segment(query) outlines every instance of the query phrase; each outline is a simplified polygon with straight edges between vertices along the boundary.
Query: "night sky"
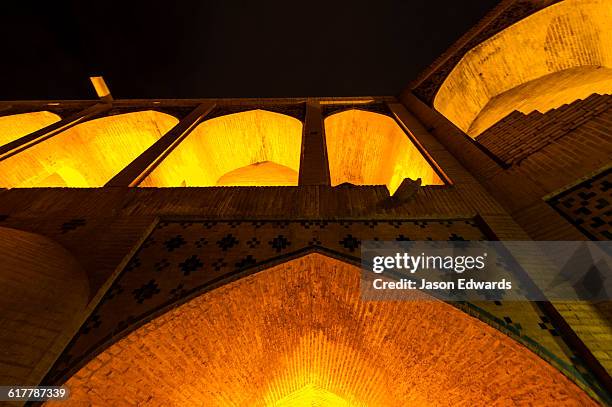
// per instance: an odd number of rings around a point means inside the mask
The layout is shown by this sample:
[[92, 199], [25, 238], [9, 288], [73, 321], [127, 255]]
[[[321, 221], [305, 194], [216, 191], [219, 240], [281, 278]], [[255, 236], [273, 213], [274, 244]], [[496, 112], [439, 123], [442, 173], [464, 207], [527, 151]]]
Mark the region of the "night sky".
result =
[[177, 0], [155, 1], [125, 0], [121, 2], [100, 0], [56, 1], [5, 0], [0, 7], [0, 31], [2, 42], [0, 61], [0, 100], [52, 99], [90, 99], [96, 97], [87, 77], [96, 74], [104, 76], [115, 98], [173, 98], [395, 95], [448, 47], [497, 4], [497, 0], [398, 0], [338, 1]]

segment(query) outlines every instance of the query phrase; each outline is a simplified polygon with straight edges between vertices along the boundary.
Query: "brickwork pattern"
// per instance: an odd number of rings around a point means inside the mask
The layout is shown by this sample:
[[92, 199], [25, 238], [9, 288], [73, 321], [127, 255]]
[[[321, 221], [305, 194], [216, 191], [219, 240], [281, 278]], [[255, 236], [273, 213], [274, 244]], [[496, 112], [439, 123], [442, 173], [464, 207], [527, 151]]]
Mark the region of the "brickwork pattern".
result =
[[612, 240], [612, 169], [607, 169], [599, 174], [557, 195], [547, 202], [573, 225], [581, 231], [588, 238], [594, 240]]
[[44, 236], [0, 226], [0, 327], [0, 385], [37, 385], [43, 377], [49, 364], [60, 354], [67, 341], [64, 337], [63, 333], [81, 322], [79, 316], [84, 312], [88, 295], [87, 276], [75, 259], [58, 243]]
[[57, 380], [77, 363], [114, 336], [131, 329], [139, 322], [162, 309], [220, 283], [255, 271], [314, 249], [332, 252], [355, 263], [359, 262], [361, 240], [481, 240], [487, 238], [473, 220], [399, 220], [387, 221], [315, 220], [293, 221], [286, 220], [162, 221], [148, 237], [104, 296], [98, 306], [84, 324], [50, 375], [50, 380]]
[[[565, 134], [551, 143], [544, 145], [515, 165], [505, 168], [485, 154], [479, 143], [468, 137], [439, 113], [428, 107], [411, 94], [403, 93], [402, 101], [431, 131], [438, 141], [481, 181], [488, 191], [512, 214], [514, 218], [534, 240], [586, 240], [590, 237], [558, 213], [570, 209], [560, 204], [562, 194], [547, 202], [542, 198], [565, 186], [570, 181], [582, 178], [609, 164], [612, 149], [611, 126], [612, 121], [608, 118], [609, 108], [598, 115], [591, 115], [589, 120], [582, 122], [579, 114], [574, 119], [580, 125], [576, 128], [570, 123]], [[596, 352], [601, 363], [610, 371], [610, 366], [603, 342], [607, 336], [601, 330], [609, 325], [611, 313], [604, 313], [596, 306], [582, 307], [578, 318], [576, 313], [561, 306], [559, 310], [592, 352]], [[587, 211], [601, 211], [599, 215], [605, 215], [608, 211], [606, 202], [610, 202], [610, 194], [605, 197], [600, 195], [603, 191], [597, 191], [597, 197], [586, 191], [587, 202], [577, 195], [571, 204], [585, 216]], [[607, 218], [592, 222], [584, 221], [583, 225], [600, 225], [599, 235], [610, 229]], [[609, 100], [609, 96], [603, 97], [593, 96], [593, 100]], [[521, 137], [519, 132], [508, 136], [510, 141], [515, 137]], [[485, 310], [499, 315], [493, 307]], [[494, 230], [498, 234], [501, 230], [496, 226]], [[547, 343], [547, 339], [540, 339], [541, 343]], [[508, 312], [507, 317], [515, 321]], [[585, 113], [584, 108], [577, 113]], [[597, 330], [597, 335], [589, 335]], [[520, 324], [523, 329], [528, 325]], [[546, 346], [552, 349], [553, 345]]]
[[424, 102], [431, 106], [437, 92], [453, 69], [467, 52], [479, 44], [520, 20], [562, 0], [520, 0], [518, 1], [505, 1], [483, 18], [480, 23], [470, 30], [447, 51], [433, 62], [429, 69], [425, 70], [415, 82], [412, 92]]
[[[512, 113], [478, 136], [477, 141], [506, 164], [511, 165], [517, 164], [529, 156], [590, 122], [600, 126], [604, 129], [612, 124], [612, 95], [602, 95], [594, 94], [585, 99], [577, 101], [543, 113], [535, 111], [527, 115], [517, 111]], [[594, 147], [609, 139], [610, 134], [603, 132], [587, 131], [591, 142]], [[597, 141], [601, 138], [601, 142]]]
[[573, 302], [554, 302], [555, 306], [572, 328], [579, 336], [589, 348], [594, 355], [608, 372], [612, 374], [612, 326], [610, 326], [610, 322], [612, 315], [612, 302], [608, 301], [606, 302], [592, 303], [575, 301]]
[[[270, 406], [312, 384], [344, 399], [342, 405], [377, 406], [433, 405], [437, 406], [486, 405], [589, 406], [596, 403], [559, 372], [522, 346], [483, 323], [440, 301], [360, 301], [360, 268], [314, 253], [244, 278], [202, 295], [150, 322], [102, 352], [69, 380], [73, 399], [56, 405], [77, 406], [92, 405]], [[287, 405], [314, 405], [306, 393], [306, 398]]]
[[[301, 221], [269, 220], [242, 221], [238, 220], [161, 221], [147, 238], [106, 293], [97, 307], [85, 322], [47, 378], [46, 382], [61, 382], [96, 353], [137, 327], [143, 322], [192, 297], [226, 282], [314, 250], [322, 251], [354, 263], [359, 263], [361, 241], [366, 240], [397, 241], [414, 240], [480, 240], [489, 238], [480, 230], [477, 222], [469, 219], [449, 220], [305, 220]], [[543, 314], [534, 304], [502, 301], [478, 304], [474, 310], [481, 319], [506, 332], [579, 381], [589, 383], [592, 379]], [[71, 226], [77, 222], [67, 222]]]

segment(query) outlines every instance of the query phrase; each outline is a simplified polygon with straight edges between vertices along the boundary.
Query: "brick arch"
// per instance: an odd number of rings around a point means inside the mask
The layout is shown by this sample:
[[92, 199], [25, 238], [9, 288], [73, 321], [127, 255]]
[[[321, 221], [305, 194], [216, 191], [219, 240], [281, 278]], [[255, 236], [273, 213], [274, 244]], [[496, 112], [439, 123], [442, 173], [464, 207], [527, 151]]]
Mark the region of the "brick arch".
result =
[[481, 240], [487, 237], [475, 221], [467, 219], [437, 221], [401, 220], [384, 221], [370, 220], [236, 220], [166, 219], [159, 222], [111, 285], [65, 350], [46, 378], [45, 383], [61, 383], [99, 352], [148, 321], [204, 292], [212, 290], [224, 284], [315, 251], [356, 265], [360, 265], [359, 250], [362, 240], [391, 240], [411, 238], [417, 240], [451, 240], [456, 239]]
[[510, 113], [515, 110], [527, 114], [535, 110], [543, 112], [585, 98], [594, 93], [609, 94], [612, 90], [612, 36], [608, 26], [612, 16], [612, 9], [607, 0], [566, 0], [545, 8], [512, 25], [469, 50], [445, 79], [435, 97], [433, 104], [436, 109], [470, 136], [475, 137]]
[[139, 186], [143, 187], [216, 186], [242, 186], [297, 185], [301, 152], [302, 124], [298, 119], [284, 114], [258, 109], [228, 114], [207, 120], [197, 126], [152, 172]]
[[66, 405], [116, 405], [126, 401], [151, 405], [247, 405], [251, 406], [304, 404], [319, 400], [350, 404], [380, 406], [413, 405], [456, 405], [534, 403], [543, 400], [559, 400], [569, 405], [596, 405], [590, 398], [559, 372], [522, 346], [485, 324], [440, 301], [402, 302], [362, 302], [359, 297], [360, 268], [319, 254], [310, 254], [241, 279], [199, 296], [155, 319], [106, 349], [67, 381], [73, 395]]
[[405, 178], [422, 179], [422, 185], [444, 185], [443, 181], [394, 119], [386, 115], [359, 109], [351, 109], [336, 113], [327, 117], [324, 122], [331, 179], [332, 185], [338, 185], [347, 182], [359, 185], [386, 185], [390, 193], [394, 192]]
[[14, 188], [37, 187], [100, 187], [179, 122], [175, 117], [158, 112], [146, 110], [108, 116], [82, 122], [66, 130], [0, 162], [0, 187]]
[[0, 339], [0, 382], [4, 385], [33, 385], [38, 384], [77, 327], [88, 300], [88, 281], [85, 273], [75, 259], [59, 244], [44, 236], [0, 226], [0, 317], [2, 328]]

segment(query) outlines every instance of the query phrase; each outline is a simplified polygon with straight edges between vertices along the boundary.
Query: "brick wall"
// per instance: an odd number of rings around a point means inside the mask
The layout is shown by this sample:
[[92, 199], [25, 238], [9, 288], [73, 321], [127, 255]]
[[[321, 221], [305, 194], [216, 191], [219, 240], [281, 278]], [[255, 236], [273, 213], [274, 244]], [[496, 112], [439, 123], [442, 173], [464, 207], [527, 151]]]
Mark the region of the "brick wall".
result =
[[[590, 238], [572, 223], [578, 223], [569, 221], [547, 202], [549, 196], [556, 191], [585, 178], [591, 178], [608, 165], [612, 156], [611, 96], [596, 96], [550, 113], [527, 116], [515, 112], [483, 136], [490, 149], [495, 150], [504, 160], [500, 159], [466, 135], [443, 116], [426, 105], [409, 93], [403, 93], [401, 100], [429, 130], [474, 176], [506, 209], [517, 223], [535, 240], [585, 240]], [[605, 343], [609, 339], [610, 331], [605, 321], [610, 319], [610, 308], [576, 302], [574, 309], [564, 303], [555, 304], [560, 312], [589, 348], [606, 368], [610, 370], [609, 346]], [[521, 146], [521, 139], [528, 134], [537, 140], [522, 150], [505, 147], [510, 145]], [[600, 194], [593, 201], [593, 206], [602, 205], [599, 199], [604, 199]], [[609, 198], [609, 188], [602, 192]], [[531, 128], [536, 121], [539, 125], [535, 130]], [[580, 306], [580, 316], [574, 311]], [[598, 238], [606, 237], [603, 233], [599, 233]], [[601, 182], [596, 186], [601, 189]]]
[[29, 233], [8, 228], [0, 227], [0, 318], [0, 385], [34, 385], [39, 383], [50, 365], [63, 349], [85, 309], [88, 291], [87, 276], [79, 264], [65, 249], [55, 242], [40, 235]]
[[[541, 141], [525, 154], [516, 150], [515, 154], [523, 154], [520, 160], [509, 166], [501, 159], [480, 144], [467, 136], [443, 116], [421, 102], [408, 91], [401, 95], [402, 101], [461, 164], [471, 172], [475, 177], [504, 207], [527, 233], [534, 240], [582, 240], [586, 238], [583, 234], [545, 202], [545, 197], [601, 169], [610, 162], [612, 151], [611, 111], [608, 96], [583, 101], [581, 107], [575, 109], [572, 119], [566, 118], [563, 125], [566, 132], [560, 137], [552, 131], [548, 136], [558, 138], [550, 142]], [[519, 126], [517, 121], [506, 125], [506, 133], [497, 133], [507, 139], [506, 143], [513, 143], [513, 139], [522, 137], [521, 133], [510, 133], [510, 129]], [[585, 122], [580, 115], [592, 102], [599, 113], [590, 115]], [[489, 146], [493, 145], [493, 138], [490, 134], [486, 139]], [[514, 114], [509, 120], [516, 120], [518, 116]], [[506, 144], [496, 141], [500, 146]]]
[[[612, 95], [604, 95], [594, 94], [583, 100], [579, 100], [544, 113], [535, 111], [527, 115], [517, 111], [513, 112], [481, 134], [476, 140], [501, 160], [508, 165], [518, 164], [535, 153], [549, 147], [556, 142], [562, 146], [553, 152], [552, 157], [556, 160], [563, 161], [567, 159], [573, 163], [583, 157], [603, 156], [608, 159], [611, 150], [604, 147], [612, 145], [612, 138], [609, 130], [612, 126]], [[541, 168], [549, 171], [554, 169], [554, 164]], [[570, 143], [572, 148], [566, 148]], [[560, 140], [566, 138], [570, 140]]]

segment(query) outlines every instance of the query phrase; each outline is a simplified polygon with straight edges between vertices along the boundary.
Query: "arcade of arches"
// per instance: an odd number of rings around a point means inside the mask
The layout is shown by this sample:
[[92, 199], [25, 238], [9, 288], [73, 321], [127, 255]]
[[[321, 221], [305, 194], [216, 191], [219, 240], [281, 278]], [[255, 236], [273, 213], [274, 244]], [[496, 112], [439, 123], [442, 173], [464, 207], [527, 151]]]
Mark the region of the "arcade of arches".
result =
[[[250, 110], [207, 120], [197, 126], [138, 186], [145, 187], [240, 186], [297, 186], [302, 140], [302, 122], [289, 116], [263, 110]], [[179, 121], [175, 118], [155, 110], [109, 116], [79, 124], [14, 156], [0, 162], [1, 187], [99, 187], [167, 132]], [[395, 121], [388, 116], [361, 110], [350, 110], [332, 115], [325, 120], [326, 137], [332, 186], [347, 182], [357, 185], [387, 185], [390, 193], [394, 192], [405, 178], [422, 179], [422, 185], [440, 185], [444, 183]], [[36, 130], [53, 122], [54, 115], [47, 112], [38, 112], [0, 118], [0, 125], [13, 130], [7, 140], [11, 141], [31, 130]]]
[[[606, 304], [548, 302], [548, 311], [534, 303], [489, 303], [469, 309], [483, 321], [446, 303], [431, 301], [412, 303], [359, 301], [359, 269], [317, 253], [286, 262], [297, 252], [342, 253], [343, 258], [357, 258], [363, 240], [609, 240], [612, 142], [611, 5], [610, 0], [507, 0], [468, 35], [477, 42], [450, 49], [450, 66], [434, 64], [423, 80], [431, 98], [422, 97], [415, 85], [396, 96], [341, 98], [152, 100], [97, 101], [104, 108], [88, 116], [92, 101], [0, 102], [0, 322], [5, 329], [0, 333], [0, 384], [60, 384], [67, 380], [74, 397], [65, 405], [216, 405], [289, 406], [305, 404], [375, 406], [509, 404], [589, 405], [610, 400], [612, 363], [612, 312]], [[183, 302], [198, 289], [239, 276], [247, 276]], [[163, 309], [170, 310], [142, 326], [142, 317]], [[247, 274], [274, 261], [277, 265], [255, 274]], [[101, 303], [112, 311], [96, 315]], [[156, 254], [138, 257], [144, 247]], [[129, 287], [118, 276], [133, 278]], [[535, 4], [538, 11], [520, 15]], [[184, 287], [201, 279], [202, 286]]]

